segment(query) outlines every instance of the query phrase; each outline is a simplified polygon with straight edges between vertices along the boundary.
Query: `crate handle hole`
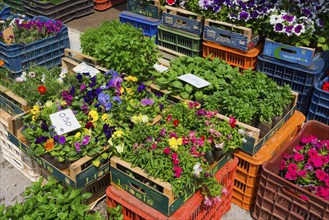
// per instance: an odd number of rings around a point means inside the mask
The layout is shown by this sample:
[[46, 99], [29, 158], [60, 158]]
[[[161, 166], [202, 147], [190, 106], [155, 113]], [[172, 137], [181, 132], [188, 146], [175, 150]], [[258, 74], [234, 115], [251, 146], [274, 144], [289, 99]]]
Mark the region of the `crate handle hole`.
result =
[[284, 52], [294, 54], [298, 53], [294, 50], [289, 49], [285, 48], [281, 48], [281, 51]]
[[178, 20], [176, 20], [176, 23], [183, 25], [186, 25], [188, 23], [186, 21]]
[[134, 188], [140, 192], [144, 194], [146, 194], [144, 189], [133, 183], [130, 183], [130, 186]]
[[220, 36], [224, 38], [231, 39], [231, 36], [224, 34], [220, 34]]

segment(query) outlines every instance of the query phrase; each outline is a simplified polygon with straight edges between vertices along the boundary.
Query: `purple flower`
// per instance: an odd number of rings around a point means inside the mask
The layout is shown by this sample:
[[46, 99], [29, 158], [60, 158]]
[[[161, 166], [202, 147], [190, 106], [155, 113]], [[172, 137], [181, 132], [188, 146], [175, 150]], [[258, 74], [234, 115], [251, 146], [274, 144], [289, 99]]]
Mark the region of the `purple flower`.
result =
[[88, 144], [90, 140], [90, 136], [86, 135], [88, 136], [84, 136], [82, 141], [82, 145], [87, 145]]
[[292, 22], [294, 19], [294, 17], [295, 16], [286, 14], [282, 16], [283, 19], [288, 22]]
[[152, 105], [154, 104], [154, 101], [151, 99], [142, 99], [140, 102], [143, 106]]
[[306, 16], [312, 16], [312, 11], [311, 10], [307, 8], [303, 8], [302, 11], [302, 13]]
[[165, 137], [166, 133], [166, 128], [164, 128], [160, 131], [160, 135], [163, 137]]
[[317, 18], [316, 21], [317, 26], [320, 28], [322, 28], [324, 24], [324, 22], [319, 18]]
[[249, 17], [249, 13], [245, 11], [243, 11], [239, 14], [239, 18], [242, 20], [247, 20]]
[[211, 1], [209, 0], [199, 0], [198, 5], [199, 3], [199, 7], [203, 9], [207, 9], [211, 3]]
[[204, 198], [204, 205], [207, 206], [212, 206], [212, 200], [207, 197], [206, 195]]
[[84, 91], [82, 90], [86, 89], [86, 85], [85, 84], [81, 84], [80, 87], [80, 91]]
[[283, 30], [283, 24], [281, 23], [277, 23], [275, 26], [275, 31], [278, 31], [279, 32]]
[[34, 142], [36, 144], [41, 144], [47, 141], [48, 138], [45, 136], [40, 136], [39, 138], [38, 136]]
[[163, 104], [159, 103], [158, 106], [159, 104], [160, 111], [164, 109], [164, 108]]
[[81, 147], [79, 142], [75, 142], [75, 147], [77, 151], [77, 152], [81, 152]]
[[143, 83], [139, 85], [137, 89], [137, 90], [139, 93], [145, 90], [146, 90], [146, 88], [144, 84]]
[[77, 74], [76, 79], [80, 82], [78, 83], [82, 83], [82, 76], [79, 72], [78, 75]]
[[303, 26], [299, 24], [300, 25], [295, 26], [294, 31], [296, 33], [300, 33], [303, 28]]
[[65, 144], [66, 140], [65, 136], [60, 136], [58, 140], [59, 143], [61, 144]]
[[294, 26], [290, 25], [292, 26], [285, 26], [285, 32], [287, 33], [291, 33], [293, 29]]

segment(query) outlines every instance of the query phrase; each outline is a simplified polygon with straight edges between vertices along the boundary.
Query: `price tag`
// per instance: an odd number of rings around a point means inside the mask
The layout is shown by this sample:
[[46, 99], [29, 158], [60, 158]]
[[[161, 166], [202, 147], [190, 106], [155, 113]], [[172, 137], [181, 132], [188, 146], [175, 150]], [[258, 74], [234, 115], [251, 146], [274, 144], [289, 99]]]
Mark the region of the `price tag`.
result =
[[162, 65], [156, 64], [155, 63], [154, 68], [161, 73], [169, 69], [168, 68], [168, 67]]
[[95, 76], [96, 74], [100, 73], [100, 71], [90, 66], [83, 62], [81, 63], [72, 69], [77, 73], [89, 73], [91, 77]]
[[3, 38], [6, 44], [10, 44], [15, 43], [15, 38], [13, 30], [13, 28], [14, 27], [10, 26], [9, 27], [5, 29], [2, 33], [3, 34]]
[[210, 85], [211, 84], [207, 81], [199, 77], [189, 73], [190, 74], [187, 74], [177, 77], [179, 79], [196, 87], [197, 88], [202, 88]]
[[59, 135], [60, 135], [71, 132], [72, 131], [80, 128], [81, 126], [75, 116], [71, 109], [65, 109], [67, 110], [63, 110], [50, 115], [50, 117], [52, 124], [55, 128], [56, 133]]

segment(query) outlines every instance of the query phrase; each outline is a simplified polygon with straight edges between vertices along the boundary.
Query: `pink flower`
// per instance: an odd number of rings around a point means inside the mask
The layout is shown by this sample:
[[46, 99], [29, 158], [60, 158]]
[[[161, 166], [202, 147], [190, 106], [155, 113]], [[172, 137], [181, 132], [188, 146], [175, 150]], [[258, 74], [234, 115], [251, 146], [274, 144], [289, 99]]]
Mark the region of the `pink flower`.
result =
[[184, 145], [189, 143], [191, 141], [187, 138], [185, 138], [187, 137], [183, 135], [182, 138], [182, 144]]
[[297, 175], [302, 177], [305, 178], [307, 173], [306, 170], [301, 170], [297, 172]]
[[207, 206], [211, 206], [212, 204], [211, 198], [210, 200], [206, 195], [204, 198], [204, 205]]
[[318, 152], [314, 149], [312, 148], [308, 151], [308, 155], [310, 158], [314, 158], [318, 156]]
[[182, 172], [182, 168], [178, 166], [174, 166], [174, 170], [175, 174], [174, 172], [174, 177], [179, 178], [180, 178]]
[[299, 197], [305, 201], [308, 201], [309, 199], [307, 196], [303, 195], [302, 195]]
[[301, 145], [298, 145], [294, 148], [298, 151], [299, 151], [303, 149], [305, 147]]
[[321, 170], [317, 169], [319, 170], [314, 171], [316, 172], [316, 177], [317, 177], [319, 181], [324, 181], [324, 180], [328, 174], [327, 175], [325, 171]]
[[173, 153], [172, 156], [172, 160], [174, 160], [178, 159], [178, 154], [177, 153]]
[[226, 187], [223, 187], [222, 189], [222, 193], [223, 195], [227, 195], [228, 193], [228, 191]]
[[288, 171], [292, 173], [296, 173], [297, 172], [297, 168], [298, 168], [296, 164], [292, 163], [288, 165]]
[[221, 198], [218, 196], [217, 196], [213, 198], [213, 202], [216, 203], [220, 203], [221, 202]]
[[285, 174], [285, 178], [289, 180], [296, 180], [297, 178], [297, 173], [294, 173], [288, 172]]
[[177, 140], [178, 138], [178, 137], [176, 133], [175, 132], [171, 132], [173, 133], [170, 133], [170, 136], [169, 134], [170, 138], [175, 137]]
[[281, 170], [285, 169], [286, 165], [286, 162], [287, 161], [283, 160], [280, 162], [280, 166], [279, 170]]
[[232, 128], [234, 128], [236, 125], [235, 126], [236, 120], [233, 116], [230, 116], [229, 119], [229, 123]]
[[303, 155], [299, 153], [295, 153], [293, 157], [296, 162], [303, 161], [304, 160], [304, 156]]
[[177, 159], [173, 160], [173, 164], [176, 165], [180, 164], [179, 163], [179, 161], [180, 160]]
[[190, 131], [188, 136], [189, 136], [190, 139], [194, 138], [195, 136], [196, 138], [196, 132], [194, 131]]
[[171, 121], [172, 120], [172, 116], [170, 115], [169, 114], [166, 120], [169, 121]]
[[152, 150], [156, 149], [156, 144], [154, 142], [152, 145]]
[[284, 154], [283, 158], [284, 156], [284, 159], [289, 159], [293, 156], [289, 154]]
[[169, 155], [170, 153], [170, 148], [168, 147], [163, 150], [164, 154]]
[[328, 160], [327, 157], [320, 155], [314, 158], [312, 158], [312, 161], [314, 165], [314, 167], [318, 167], [317, 168], [321, 167], [326, 164], [327, 164]]
[[325, 182], [327, 187], [329, 187], [329, 175], [328, 175], [324, 178], [324, 182]]
[[301, 140], [301, 142], [305, 144], [310, 143], [316, 140], [317, 140], [316, 136], [311, 135], [307, 137], [303, 137]]

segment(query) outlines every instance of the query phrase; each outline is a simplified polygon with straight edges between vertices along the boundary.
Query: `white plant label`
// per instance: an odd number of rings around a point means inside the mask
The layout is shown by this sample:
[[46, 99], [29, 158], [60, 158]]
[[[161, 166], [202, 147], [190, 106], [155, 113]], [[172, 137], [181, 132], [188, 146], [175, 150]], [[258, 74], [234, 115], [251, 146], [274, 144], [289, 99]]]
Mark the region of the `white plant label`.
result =
[[71, 109], [67, 109], [65, 110], [64, 110], [51, 114], [50, 117], [52, 124], [55, 128], [56, 133], [59, 135], [65, 134], [77, 129], [79, 129], [81, 126]]
[[83, 62], [81, 63], [72, 69], [77, 73], [89, 73], [91, 77], [95, 76], [96, 74], [100, 73], [100, 71], [90, 66]]
[[196, 87], [197, 88], [202, 88], [210, 85], [211, 84], [207, 81], [199, 77], [189, 73], [190, 74], [187, 74], [177, 77], [179, 79]]

